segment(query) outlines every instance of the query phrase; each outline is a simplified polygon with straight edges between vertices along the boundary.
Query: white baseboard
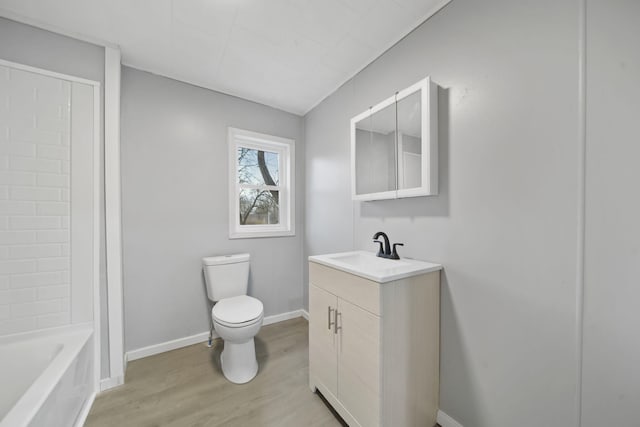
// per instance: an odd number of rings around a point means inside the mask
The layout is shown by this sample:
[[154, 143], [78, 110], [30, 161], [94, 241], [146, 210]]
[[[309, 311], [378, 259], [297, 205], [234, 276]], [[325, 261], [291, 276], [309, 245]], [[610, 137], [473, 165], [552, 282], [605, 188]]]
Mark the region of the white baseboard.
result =
[[[125, 360], [131, 361], [180, 348], [199, 343], [207, 342], [209, 335], [208, 331], [193, 335], [141, 348], [130, 351], [125, 354]], [[263, 326], [269, 325], [299, 317], [304, 317], [304, 310], [295, 310], [293, 311], [265, 317], [263, 321]], [[219, 338], [214, 330], [213, 338]]]
[[[127, 352], [125, 356], [127, 361], [132, 361], [157, 354], [188, 346], [207, 341], [209, 336], [209, 332], [203, 332], [197, 334], [149, 346]], [[214, 330], [214, 338], [218, 337]]]
[[306, 319], [308, 322], [309, 320], [309, 315], [308, 311], [307, 311], [303, 309], [300, 309], [302, 317]]
[[117, 377], [111, 377], [100, 380], [100, 392], [105, 391], [115, 387], [117, 387], [124, 384], [124, 376], [119, 376]]
[[93, 392], [85, 402], [75, 422], [74, 427], [83, 427], [90, 411], [93, 403], [95, 399], [97, 393]]
[[302, 310], [295, 310], [293, 311], [279, 314], [265, 317], [263, 321], [263, 326], [264, 326], [284, 321], [300, 317], [302, 317]]
[[437, 422], [440, 426], [445, 427], [464, 427], [460, 423], [442, 411], [438, 409], [437, 418]]

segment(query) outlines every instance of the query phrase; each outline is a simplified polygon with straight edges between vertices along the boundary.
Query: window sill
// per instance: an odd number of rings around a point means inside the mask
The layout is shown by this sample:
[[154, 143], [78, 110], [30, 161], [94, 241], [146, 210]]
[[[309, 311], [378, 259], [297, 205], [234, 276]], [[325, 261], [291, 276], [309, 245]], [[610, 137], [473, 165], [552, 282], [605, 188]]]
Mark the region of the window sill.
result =
[[229, 239], [259, 238], [282, 237], [295, 237], [295, 231], [265, 231], [261, 232], [255, 231], [245, 231], [241, 232], [229, 232]]

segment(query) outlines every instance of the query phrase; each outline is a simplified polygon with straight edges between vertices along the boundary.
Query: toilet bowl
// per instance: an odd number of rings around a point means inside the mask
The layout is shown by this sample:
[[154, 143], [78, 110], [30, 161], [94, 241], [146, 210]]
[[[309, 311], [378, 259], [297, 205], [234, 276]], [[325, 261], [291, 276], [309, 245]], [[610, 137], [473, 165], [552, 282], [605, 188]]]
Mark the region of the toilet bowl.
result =
[[255, 351], [254, 337], [259, 331], [262, 325], [264, 316], [263, 306], [260, 301], [252, 297], [243, 295], [221, 300], [212, 308], [212, 317], [215, 330], [224, 342], [224, 349], [221, 355], [221, 365], [223, 373], [228, 380], [237, 384], [246, 383], [255, 377], [258, 371], [258, 366]]
[[238, 254], [203, 258], [203, 263], [208, 297], [215, 303], [211, 312], [213, 327], [224, 342], [224, 349], [221, 355], [221, 365], [224, 376], [230, 381], [237, 384], [246, 383], [255, 377], [258, 371], [258, 364], [256, 359], [254, 338], [262, 326], [264, 315], [263, 305], [261, 301], [247, 295], [249, 266], [249, 254]]

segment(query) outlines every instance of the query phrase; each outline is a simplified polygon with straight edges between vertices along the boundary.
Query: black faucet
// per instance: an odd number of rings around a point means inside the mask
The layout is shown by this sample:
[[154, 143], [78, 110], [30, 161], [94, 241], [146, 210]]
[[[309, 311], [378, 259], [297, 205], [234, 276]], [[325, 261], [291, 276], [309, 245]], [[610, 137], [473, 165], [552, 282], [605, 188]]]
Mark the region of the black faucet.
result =
[[[376, 256], [389, 259], [399, 260], [400, 258], [397, 252], [396, 247], [405, 245], [402, 243], [393, 243], [393, 250], [391, 247], [388, 236], [383, 232], [376, 232], [373, 237], [373, 241], [379, 244], [379, 248], [378, 252]], [[384, 240], [384, 247], [382, 241], [377, 240], [381, 235]]]

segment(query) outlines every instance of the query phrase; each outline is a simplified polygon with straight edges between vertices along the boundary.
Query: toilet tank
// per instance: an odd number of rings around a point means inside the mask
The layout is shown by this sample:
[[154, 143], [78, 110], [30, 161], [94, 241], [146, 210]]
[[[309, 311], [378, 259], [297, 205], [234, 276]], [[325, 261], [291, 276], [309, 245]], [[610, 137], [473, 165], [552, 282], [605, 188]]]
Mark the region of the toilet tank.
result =
[[206, 257], [202, 259], [208, 298], [213, 301], [218, 301], [223, 299], [247, 294], [250, 258], [250, 254], [223, 255], [222, 256]]

